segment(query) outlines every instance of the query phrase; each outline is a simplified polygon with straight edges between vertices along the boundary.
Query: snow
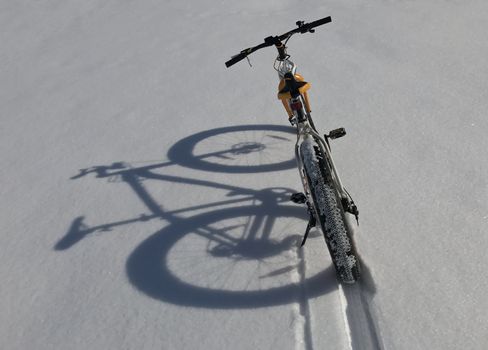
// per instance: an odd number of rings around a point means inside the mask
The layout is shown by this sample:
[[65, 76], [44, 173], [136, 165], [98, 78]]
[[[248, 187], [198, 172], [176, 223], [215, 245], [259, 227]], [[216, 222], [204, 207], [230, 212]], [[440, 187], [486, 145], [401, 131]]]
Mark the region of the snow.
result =
[[[482, 0], [463, 1], [274, 1], [113, 1], [87, 0], [82, 2], [49, 0], [41, 2], [0, 1], [0, 147], [1, 151], [0, 272], [1, 286], [0, 349], [374, 349], [485, 349], [488, 345], [486, 253], [488, 216], [487, 158], [488, 56], [488, 5]], [[315, 124], [323, 132], [343, 126], [349, 135], [332, 143], [332, 152], [342, 180], [360, 208], [360, 226], [354, 238], [368, 272], [358, 287], [338, 287], [322, 236], [314, 230], [302, 250], [297, 248], [306, 226], [306, 210], [287, 201], [287, 196], [301, 187], [293, 158], [294, 136], [287, 127], [286, 115], [276, 96], [278, 82], [272, 64], [276, 53], [266, 49], [251, 56], [252, 69], [244, 61], [226, 70], [224, 62], [244, 48], [260, 43], [265, 36], [289, 31], [297, 20], [309, 21], [331, 15], [332, 21], [314, 33], [292, 38], [288, 49], [300, 72], [312, 85], [310, 97]]]

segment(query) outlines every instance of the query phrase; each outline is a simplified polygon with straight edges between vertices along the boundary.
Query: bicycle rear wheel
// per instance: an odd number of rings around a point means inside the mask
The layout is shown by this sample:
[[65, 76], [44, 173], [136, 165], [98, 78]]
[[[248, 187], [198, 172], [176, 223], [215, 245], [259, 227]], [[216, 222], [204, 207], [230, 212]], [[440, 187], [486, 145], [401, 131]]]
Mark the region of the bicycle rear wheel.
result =
[[347, 225], [344, 209], [330, 171], [330, 167], [326, 160], [325, 156], [319, 146], [311, 138], [302, 143], [300, 151], [303, 162], [304, 170], [309, 193], [313, 203], [315, 217], [321, 228], [332, 259], [335, 266], [338, 278], [341, 282], [348, 283], [353, 283], [360, 277], [360, 264], [352, 238]]

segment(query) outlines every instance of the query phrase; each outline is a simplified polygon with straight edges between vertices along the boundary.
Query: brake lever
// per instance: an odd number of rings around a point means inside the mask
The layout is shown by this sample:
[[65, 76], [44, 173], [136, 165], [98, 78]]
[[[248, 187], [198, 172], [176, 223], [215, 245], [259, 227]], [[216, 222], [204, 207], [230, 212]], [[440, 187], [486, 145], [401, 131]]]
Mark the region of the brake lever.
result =
[[247, 61], [250, 67], [252, 67], [252, 65], [250, 61], [249, 56], [246, 56]]
[[[297, 25], [299, 29], [305, 26], [305, 27], [307, 26], [304, 21], [297, 21], [296, 24]], [[307, 31], [302, 31], [302, 33], [308, 32], [313, 33], [315, 32], [315, 29], [311, 28], [309, 29], [305, 30]]]

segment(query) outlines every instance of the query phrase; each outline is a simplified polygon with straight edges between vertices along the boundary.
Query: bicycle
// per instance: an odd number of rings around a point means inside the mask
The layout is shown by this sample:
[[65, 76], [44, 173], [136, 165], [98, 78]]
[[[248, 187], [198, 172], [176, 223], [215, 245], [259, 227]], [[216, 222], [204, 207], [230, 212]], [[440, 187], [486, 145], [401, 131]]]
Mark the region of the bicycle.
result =
[[248, 56], [258, 50], [266, 47], [275, 46], [278, 52], [278, 56], [273, 65], [279, 76], [278, 97], [281, 101], [288, 115], [289, 122], [296, 127], [297, 139], [295, 146], [295, 154], [302, 183], [305, 193], [294, 193], [290, 199], [295, 203], [306, 204], [310, 216], [301, 246], [305, 245], [310, 229], [319, 223], [336, 270], [339, 281], [350, 284], [356, 282], [360, 276], [360, 262], [352, 236], [352, 230], [349, 226], [346, 217], [346, 212], [354, 215], [358, 224], [358, 209], [351, 196], [343, 186], [332, 158], [329, 140], [340, 138], [346, 134], [345, 128], [334, 129], [322, 137], [318, 132], [312, 120], [310, 104], [307, 92], [311, 86], [300, 74], [296, 73], [297, 66], [289, 58], [286, 45], [288, 41], [294, 34], [315, 33], [315, 27], [331, 22], [331, 17], [330, 16], [308, 23], [301, 21], [296, 22], [297, 28], [279, 36], [269, 36], [265, 38], [263, 43], [243, 50], [224, 64], [229, 67], [246, 58], [249, 62]]

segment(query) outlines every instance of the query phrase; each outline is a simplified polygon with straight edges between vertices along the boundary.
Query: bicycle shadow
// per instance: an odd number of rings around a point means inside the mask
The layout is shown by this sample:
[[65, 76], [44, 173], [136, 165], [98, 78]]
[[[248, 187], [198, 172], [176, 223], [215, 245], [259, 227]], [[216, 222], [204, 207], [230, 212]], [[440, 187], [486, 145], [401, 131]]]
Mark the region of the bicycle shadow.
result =
[[[260, 153], [280, 141], [290, 149], [294, 141], [295, 133], [294, 128], [289, 126], [262, 124], [264, 125], [254, 124], [250, 125], [241, 125], [211, 129], [183, 138], [172, 146], [167, 152], [168, 162], [157, 162], [146, 166], [134, 167], [125, 162], [114, 162], [110, 165], [99, 165], [81, 169], [78, 174], [71, 177], [72, 181], [94, 173], [96, 178], [105, 178], [109, 182], [121, 181], [127, 183], [152, 214], [142, 214], [131, 219], [89, 227], [84, 222], [84, 216], [80, 216], [73, 220], [68, 231], [62, 239], [56, 243], [54, 250], [64, 250], [69, 248], [91, 233], [98, 232], [107, 232], [118, 226], [147, 221], [158, 217], [163, 219], [167, 218], [166, 212], [162, 211], [160, 205], [141, 184], [141, 179], [149, 179], [196, 185], [207, 186], [239, 193], [239, 188], [195, 179], [186, 179], [154, 173], [162, 168], [179, 165], [193, 169], [214, 172], [234, 173], [271, 172], [290, 169], [296, 166], [295, 158], [282, 159], [271, 164], [233, 165], [222, 163], [216, 163], [215, 160], [229, 160], [240, 155], [247, 155], [251, 153]], [[197, 155], [195, 153], [198, 144], [206, 139], [222, 135], [228, 135], [241, 134], [247, 132], [263, 132], [265, 136], [251, 142], [237, 142], [228, 140], [228, 145], [224, 149]], [[232, 200], [211, 204], [214, 206], [232, 204]], [[204, 209], [206, 206], [201, 206], [197, 209]], [[186, 208], [189, 210], [197, 208]]]
[[[190, 221], [183, 220], [162, 229], [154, 234], [139, 245], [128, 258], [126, 266], [126, 271], [130, 281], [137, 289], [154, 298], [162, 301], [184, 306], [225, 309], [234, 308], [255, 308], [286, 304], [301, 301], [302, 285], [293, 283], [266, 289], [252, 290], [217, 290], [211, 283], [206, 286], [200, 286], [186, 282], [178, 277], [171, 268], [171, 260], [170, 251], [184, 236], [195, 233], [205, 235], [211, 241], [219, 237], [219, 233], [212, 230], [211, 225], [216, 222], [236, 217], [257, 215], [264, 209], [260, 206], [247, 206], [220, 210], [191, 217]], [[227, 264], [232, 265], [232, 257], [261, 260], [267, 257], [285, 253], [299, 248], [300, 237], [292, 233], [281, 240], [270, 240], [264, 245], [260, 242], [244, 242], [233, 247], [228, 251], [208, 252], [214, 259], [225, 258], [227, 262], [216, 265], [215, 270]], [[308, 298], [316, 297], [337, 289], [337, 282], [334, 269], [330, 267], [311, 278], [306, 279]], [[284, 206], [266, 214], [274, 216], [278, 219], [293, 216], [298, 218], [303, 217], [301, 208]], [[288, 265], [280, 269], [271, 271], [257, 278], [272, 278], [280, 274], [298, 270], [298, 266]], [[189, 263], [184, 263], [189, 269], [206, 270], [209, 276], [213, 277], [222, 273], [225, 279], [225, 271], [217, 271], [205, 268], [196, 267]], [[190, 261], [200, 261], [199, 257], [186, 256], [181, 258]], [[230, 271], [239, 275], [239, 269]]]
[[[183, 281], [170, 268], [171, 263], [169, 254], [179, 240], [190, 234], [196, 234], [210, 242], [215, 241], [219, 243], [206, 252], [208, 259], [244, 259], [258, 261], [297, 249], [302, 232], [290, 232], [276, 240], [271, 235], [275, 222], [287, 216], [303, 222], [303, 230], [308, 218], [303, 207], [284, 205], [292, 190], [280, 188], [257, 190], [205, 180], [168, 175], [161, 172], [163, 168], [176, 165], [212, 172], [241, 173], [278, 171], [295, 167], [295, 158], [279, 160], [273, 163], [247, 164], [236, 164], [235, 159], [240, 155], [267, 150], [267, 142], [283, 142], [293, 145], [292, 128], [274, 125], [241, 125], [233, 127], [221, 128], [204, 131], [180, 140], [168, 152], [168, 161], [137, 167], [121, 162], [81, 169], [79, 173], [70, 179], [78, 179], [93, 173], [98, 178], [123, 182], [131, 188], [149, 212], [124, 220], [89, 227], [84, 221], [84, 217], [80, 216], [74, 219], [68, 231], [55, 245], [54, 250], [66, 250], [95, 232], [108, 232], [120, 226], [156, 219], [168, 221], [168, 225], [145, 240], [131, 253], [126, 264], [126, 271], [131, 284], [146, 295], [162, 301], [185, 306], [217, 308], [250, 308], [270, 306], [296, 302], [303, 298], [303, 283], [307, 284], [307, 297], [312, 298], [338, 289], [334, 269], [330, 266], [320, 273], [304, 280], [305, 276], [300, 275], [301, 282], [275, 286], [266, 289], [250, 290], [227, 290], [197, 285]], [[144, 185], [145, 180], [161, 181], [225, 190], [229, 199], [185, 208], [174, 211], [164, 210]], [[231, 133], [241, 133], [245, 131], [265, 133], [261, 137], [249, 142], [239, 142], [229, 141], [224, 149], [197, 155], [196, 146], [205, 139]], [[224, 219], [231, 220], [252, 215], [258, 218], [259, 224], [251, 225], [247, 233], [252, 239], [237, 241], [221, 230], [213, 228], [214, 224]], [[300, 269], [287, 265], [271, 271], [259, 277], [270, 279]], [[197, 209], [212, 209], [208, 212], [184, 218], [179, 214]], [[260, 230], [261, 239], [254, 238], [256, 229]], [[223, 245], [222, 239], [231, 241]]]
[[[251, 173], [272, 172], [290, 169], [296, 166], [296, 162], [294, 157], [290, 159], [283, 159], [277, 162], [266, 164], [247, 164], [241, 165], [224, 162], [234, 155], [254, 153], [252, 152], [262, 153], [268, 149], [271, 145], [291, 143], [295, 141], [296, 137], [296, 133], [295, 128], [288, 126], [267, 124], [257, 125], [242, 125], [218, 128], [197, 133], [181, 140], [174, 144], [169, 150], [167, 156], [173, 162], [182, 166], [194, 169], [212, 172], [235, 173]], [[225, 149], [200, 155], [195, 155], [195, 148], [198, 143], [208, 138], [219, 136], [220, 135], [227, 135], [233, 138], [237, 138], [238, 142], [234, 143], [229, 142], [228, 147]], [[239, 133], [264, 131], [269, 132], [263, 137], [251, 140], [239, 140]], [[221, 163], [212, 162], [207, 159], [216, 159], [217, 157], [225, 161]], [[289, 148], [291, 153], [293, 148]]]

